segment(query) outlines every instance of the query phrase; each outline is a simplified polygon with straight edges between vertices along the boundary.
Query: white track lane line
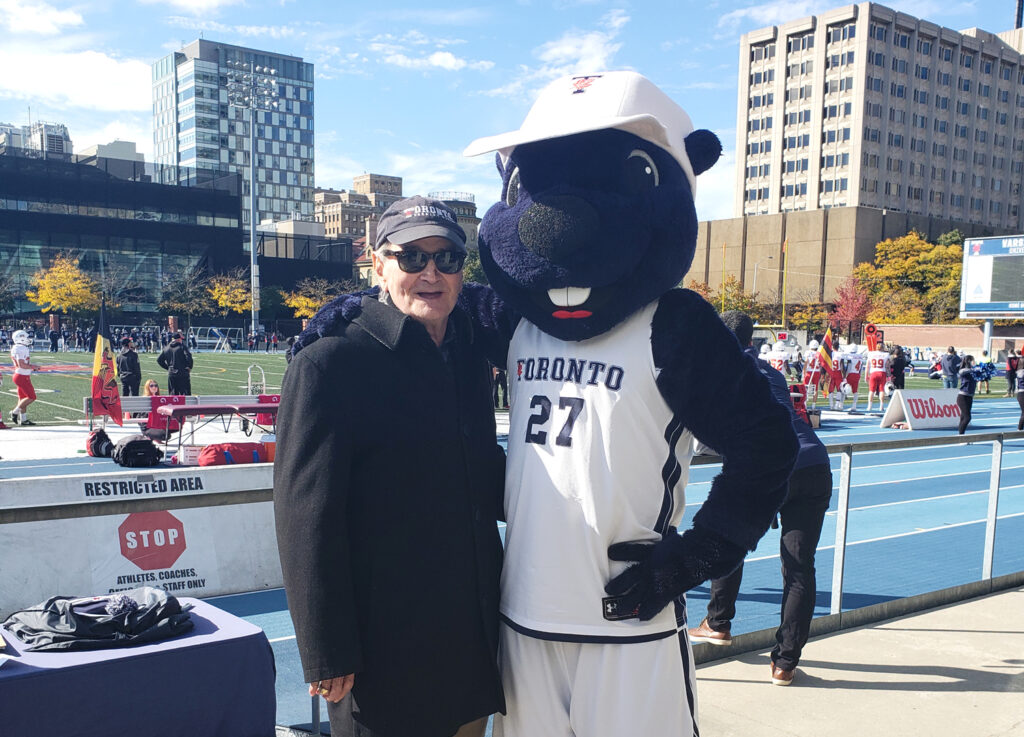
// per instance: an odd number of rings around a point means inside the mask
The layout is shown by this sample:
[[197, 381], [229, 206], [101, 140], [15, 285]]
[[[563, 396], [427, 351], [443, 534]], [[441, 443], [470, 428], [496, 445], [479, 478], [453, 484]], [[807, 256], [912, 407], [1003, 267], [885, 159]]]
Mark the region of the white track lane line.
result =
[[[936, 527], [924, 529], [919, 529], [909, 532], [856, 541], [847, 543], [846, 547], [871, 543], [940, 531], [960, 527], [986, 523], [986, 519], [979, 519], [970, 521], [948, 524]], [[776, 554], [772, 555], [745, 559], [745, 563], [776, 559], [781, 556]], [[1009, 519], [1024, 516], [1024, 512], [998, 516], [997, 520]], [[817, 552], [834, 549], [835, 545], [827, 545], [816, 548]]]

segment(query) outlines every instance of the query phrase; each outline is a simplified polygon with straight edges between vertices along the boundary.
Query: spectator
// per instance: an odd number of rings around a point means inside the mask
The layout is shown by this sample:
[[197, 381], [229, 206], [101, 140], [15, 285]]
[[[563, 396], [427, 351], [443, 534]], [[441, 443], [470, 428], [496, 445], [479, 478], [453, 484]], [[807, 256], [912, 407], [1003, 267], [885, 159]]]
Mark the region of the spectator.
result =
[[[339, 324], [331, 319], [338, 305], [329, 305], [319, 316], [330, 327], [295, 355], [284, 377], [274, 475], [274, 509], [283, 576], [304, 674], [312, 693], [325, 695], [333, 734], [348, 734], [353, 715], [375, 735], [483, 735], [487, 715], [504, 708], [497, 661], [498, 591], [501, 551], [496, 524], [502, 489], [502, 457], [496, 444], [488, 365], [464, 312], [456, 307], [466, 252], [463, 232], [451, 210], [441, 202], [418, 197], [394, 202], [380, 218], [372, 264], [382, 283], [382, 301], [364, 296], [358, 321]], [[372, 376], [379, 390], [368, 394], [351, 376]], [[352, 688], [356, 704], [341, 702]]]
[[[783, 583], [781, 622], [775, 634], [776, 644], [771, 653], [771, 683], [782, 686], [791, 685], [804, 646], [808, 638], [816, 597], [815, 553], [832, 491], [832, 475], [827, 451], [810, 426], [794, 413], [786, 379], [766, 363], [757, 361], [758, 367], [768, 380], [775, 400], [790, 409], [792, 422], [800, 443], [797, 461], [789, 481], [786, 498], [780, 510], [782, 533], [780, 543]], [[735, 615], [735, 606], [742, 578], [743, 563], [732, 573], [711, 581], [711, 591], [707, 614], [698, 627], [687, 630], [690, 640], [716, 645], [731, 644], [731, 622]], [[732, 330], [751, 358], [756, 358], [750, 341], [754, 325], [748, 316], [737, 311], [722, 313], [722, 320]]]
[[141, 370], [139, 358], [133, 340], [129, 337], [122, 337], [121, 342], [121, 351], [117, 358], [117, 369], [122, 385], [122, 396], [138, 396], [141, 379]]
[[979, 368], [983, 368], [987, 369], [985, 375], [984, 373], [985, 378], [979, 380], [978, 385], [979, 389], [983, 387], [985, 395], [990, 393], [990, 382], [989, 377], [995, 373], [995, 368], [993, 363], [990, 358], [987, 350], [983, 350], [979, 364]]
[[1021, 356], [1012, 348], [1007, 351], [1006, 366], [1007, 396], [1012, 396], [1019, 391], [1019, 378], [1018, 369], [1021, 363]]
[[958, 434], [963, 435], [971, 419], [971, 411], [977, 383], [977, 379], [974, 368], [974, 359], [972, 355], [965, 355], [962, 365], [958, 370], [960, 384], [957, 399], [957, 404], [960, 411], [960, 419], [958, 429]]
[[907, 359], [904, 349], [900, 346], [896, 346], [891, 353], [890, 364], [890, 374], [893, 384], [894, 390], [903, 390], [905, 387], [905, 370], [910, 363]]
[[1018, 425], [1018, 431], [1024, 430], [1024, 360], [1017, 363], [1016, 375], [1015, 394], [1019, 405], [1021, 409], [1021, 413]]
[[182, 343], [182, 336], [181, 332], [175, 332], [168, 345], [157, 358], [157, 365], [168, 370], [168, 389], [170, 395], [191, 395], [190, 373], [194, 365], [192, 355]]
[[273, 350], [273, 353], [278, 353], [278, 349], [279, 337], [276, 331], [272, 334], [271, 338]]
[[[159, 442], [168, 440], [173, 433], [180, 429], [179, 421], [160, 415], [153, 407], [148, 415], [147, 420], [142, 429], [144, 435], [154, 441]], [[160, 390], [157, 380], [149, 379], [145, 384], [142, 395], [148, 397], [160, 396]]]
[[[495, 409], [502, 408], [509, 409], [508, 395], [507, 374], [504, 369], [497, 367], [492, 367], [493, 381], [493, 405]], [[499, 390], [500, 388], [503, 403], [499, 405]]]
[[50, 329], [48, 333], [48, 337], [50, 344], [50, 352], [54, 353], [58, 352], [59, 348], [59, 334], [56, 329]]
[[961, 364], [961, 360], [953, 346], [949, 346], [947, 352], [940, 361], [943, 381], [943, 388], [949, 389], [953, 389], [957, 388], [958, 377]]

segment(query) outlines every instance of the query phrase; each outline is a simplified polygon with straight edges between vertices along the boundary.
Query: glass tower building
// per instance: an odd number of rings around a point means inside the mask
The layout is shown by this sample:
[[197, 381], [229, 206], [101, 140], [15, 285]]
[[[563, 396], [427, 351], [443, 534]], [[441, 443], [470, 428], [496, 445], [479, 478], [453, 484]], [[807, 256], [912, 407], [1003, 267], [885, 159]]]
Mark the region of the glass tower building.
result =
[[273, 111], [255, 110], [256, 140], [255, 157], [258, 219], [262, 220], [313, 219], [314, 171], [313, 65], [296, 57], [198, 39], [152, 64], [154, 159], [157, 164], [168, 165], [168, 173], [176, 166], [199, 169], [224, 169], [242, 174], [243, 191], [242, 212], [244, 230], [249, 230], [250, 167], [254, 161], [250, 146], [250, 109], [228, 104], [228, 75], [235, 72], [238, 63], [275, 69], [278, 108]]

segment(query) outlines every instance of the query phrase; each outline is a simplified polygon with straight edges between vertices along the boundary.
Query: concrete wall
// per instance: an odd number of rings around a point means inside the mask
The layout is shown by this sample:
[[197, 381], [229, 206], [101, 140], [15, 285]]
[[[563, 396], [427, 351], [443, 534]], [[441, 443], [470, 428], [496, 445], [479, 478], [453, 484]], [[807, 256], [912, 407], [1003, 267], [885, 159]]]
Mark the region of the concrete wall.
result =
[[[747, 292], [754, 291], [755, 266], [757, 271], [756, 290], [763, 300], [777, 299], [783, 290], [783, 268], [787, 273], [785, 290], [788, 303], [812, 301], [832, 302], [836, 290], [857, 264], [873, 261], [876, 243], [886, 239], [903, 237], [911, 230], [917, 230], [933, 242], [942, 234], [958, 227], [968, 237], [1008, 234], [992, 227], [858, 206], [751, 216], [698, 223], [697, 248], [691, 268], [684, 278], [683, 285], [694, 279], [718, 290], [725, 276], [733, 275], [740, 279]], [[788, 264], [783, 265], [782, 244], [788, 239]]]

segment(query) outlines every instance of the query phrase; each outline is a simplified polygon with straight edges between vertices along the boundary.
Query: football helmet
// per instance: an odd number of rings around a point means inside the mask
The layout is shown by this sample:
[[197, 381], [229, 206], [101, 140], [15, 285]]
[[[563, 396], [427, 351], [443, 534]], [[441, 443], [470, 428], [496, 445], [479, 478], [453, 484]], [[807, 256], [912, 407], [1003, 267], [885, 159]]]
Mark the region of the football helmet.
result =
[[28, 334], [25, 330], [17, 330], [12, 335], [12, 340], [14, 344], [26, 346], [31, 346], [32, 342]]
[[813, 339], [808, 343], [808, 348], [812, 350], [817, 350], [820, 346], [819, 342], [817, 340]]

